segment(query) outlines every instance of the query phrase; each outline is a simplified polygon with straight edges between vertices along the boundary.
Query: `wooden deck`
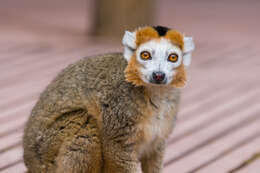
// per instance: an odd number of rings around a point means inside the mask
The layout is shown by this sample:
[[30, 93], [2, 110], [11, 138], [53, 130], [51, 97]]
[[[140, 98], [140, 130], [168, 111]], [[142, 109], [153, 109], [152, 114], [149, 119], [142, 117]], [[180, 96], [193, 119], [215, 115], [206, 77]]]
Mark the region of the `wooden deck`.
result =
[[[260, 41], [259, 32], [260, 28], [259, 17], [260, 2], [256, 0], [244, 1], [209, 1], [203, 0], [195, 1], [187, 0], [179, 3], [169, 0], [163, 0], [158, 6], [156, 18], [157, 23], [177, 28], [189, 35], [194, 36], [196, 47], [191, 68], [188, 71], [190, 81], [183, 91], [182, 103], [176, 127], [169, 140], [165, 160], [164, 173], [191, 173], [195, 172], [202, 173], [223, 173], [232, 171], [236, 173], [260, 173], [260, 159], [258, 159], [260, 150], [260, 61], [259, 57], [260, 51]], [[55, 75], [63, 68], [84, 56], [121, 50], [120, 43], [108, 41], [102, 38], [94, 41], [91, 37], [86, 37], [84, 29], [89, 27], [91, 22], [84, 21], [86, 8], [91, 10], [84, 0], [79, 0], [72, 7], [65, 0], [61, 10], [59, 5], [41, 7], [40, 4], [36, 9], [36, 4], [20, 1], [15, 4], [11, 1], [0, 3], [0, 99], [0, 173], [21, 173], [26, 170], [22, 158], [22, 148], [21, 141], [24, 125], [36, 100], [41, 92]], [[244, 162], [251, 159], [246, 165]]]

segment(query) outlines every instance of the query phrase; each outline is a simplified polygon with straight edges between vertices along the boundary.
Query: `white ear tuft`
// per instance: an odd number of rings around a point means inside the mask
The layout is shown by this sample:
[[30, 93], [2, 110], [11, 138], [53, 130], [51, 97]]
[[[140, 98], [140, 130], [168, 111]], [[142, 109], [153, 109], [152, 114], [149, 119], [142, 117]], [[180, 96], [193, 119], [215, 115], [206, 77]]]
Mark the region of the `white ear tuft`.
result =
[[183, 57], [183, 64], [187, 67], [191, 64], [192, 58], [192, 57], [191, 53], [186, 53], [188, 54], [184, 54]]
[[192, 37], [184, 37], [184, 53], [192, 52], [195, 48], [195, 47]]
[[133, 32], [134, 33], [127, 31], [126, 30], [122, 40], [123, 45], [128, 47], [132, 49], [136, 49], [136, 42], [135, 44], [136, 38], [136, 34], [137, 33]]
[[124, 56], [127, 61], [129, 61], [134, 52], [134, 51], [136, 48], [136, 34], [137, 33], [133, 32], [126, 31], [124, 35], [122, 41], [123, 46], [124, 44]]
[[195, 47], [192, 37], [184, 37], [184, 44], [183, 59], [183, 63], [185, 66], [189, 66], [191, 63], [192, 54], [191, 53], [195, 48]]

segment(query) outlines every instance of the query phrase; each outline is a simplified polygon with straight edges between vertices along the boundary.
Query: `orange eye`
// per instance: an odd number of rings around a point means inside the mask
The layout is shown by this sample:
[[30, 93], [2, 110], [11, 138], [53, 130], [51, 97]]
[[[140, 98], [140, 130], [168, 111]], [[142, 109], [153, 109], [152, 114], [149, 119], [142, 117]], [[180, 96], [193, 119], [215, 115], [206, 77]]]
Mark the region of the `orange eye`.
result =
[[176, 62], [178, 59], [178, 55], [174, 53], [173, 53], [169, 55], [168, 60], [172, 62]]
[[149, 52], [147, 51], [143, 51], [143, 53], [142, 51], [140, 55], [143, 60], [146, 60], [151, 59], [151, 56]]

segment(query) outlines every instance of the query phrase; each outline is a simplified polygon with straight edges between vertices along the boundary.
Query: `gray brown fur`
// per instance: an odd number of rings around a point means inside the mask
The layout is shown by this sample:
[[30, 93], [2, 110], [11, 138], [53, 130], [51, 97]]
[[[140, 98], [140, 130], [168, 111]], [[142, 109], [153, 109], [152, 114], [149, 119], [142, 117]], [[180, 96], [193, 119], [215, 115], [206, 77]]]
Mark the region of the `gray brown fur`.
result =
[[[153, 94], [151, 89], [147, 89], [145, 86], [137, 87], [125, 81], [124, 73], [127, 63], [121, 53], [115, 53], [85, 58], [63, 70], [49, 85], [41, 95], [39, 100], [33, 109], [25, 130], [24, 139], [24, 160], [27, 168], [30, 173], [99, 173], [103, 172], [108, 173], [135, 173], [140, 161], [142, 165], [142, 169], [144, 173], [158, 173], [161, 171], [163, 154], [165, 146], [165, 141], [172, 130], [177, 111], [180, 93], [178, 89], [171, 89], [171, 95], [167, 94], [163, 95]], [[149, 139], [149, 129], [146, 129], [153, 120], [161, 119], [157, 115], [165, 102], [159, 103], [165, 99], [169, 104], [169, 110], [164, 119], [159, 121], [163, 124], [161, 132], [166, 133], [161, 135], [156, 134], [154, 138]], [[147, 144], [143, 145], [144, 141], [148, 141]], [[139, 149], [148, 147], [150, 149]]]

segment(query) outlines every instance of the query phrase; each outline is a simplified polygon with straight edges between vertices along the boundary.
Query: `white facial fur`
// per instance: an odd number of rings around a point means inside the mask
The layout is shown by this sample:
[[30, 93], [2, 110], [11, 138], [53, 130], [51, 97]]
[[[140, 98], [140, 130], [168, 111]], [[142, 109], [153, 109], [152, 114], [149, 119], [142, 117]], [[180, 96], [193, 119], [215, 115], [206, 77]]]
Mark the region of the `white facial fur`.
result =
[[[173, 79], [175, 74], [176, 74], [175, 69], [182, 64], [182, 52], [180, 48], [172, 44], [171, 42], [164, 38], [162, 38], [158, 40], [152, 40], [143, 44], [137, 48], [136, 53], [137, 60], [141, 66], [140, 70], [141, 74], [141, 77], [144, 82], [149, 83], [152, 77], [152, 73], [155, 72], [161, 72], [165, 73], [166, 80], [166, 84], [169, 84], [172, 80]], [[148, 51], [151, 55], [152, 58], [148, 60], [144, 60], [140, 57], [140, 53], [144, 51]], [[175, 62], [170, 62], [168, 59], [169, 55], [171, 54], [174, 53], [178, 55], [178, 60]]]

